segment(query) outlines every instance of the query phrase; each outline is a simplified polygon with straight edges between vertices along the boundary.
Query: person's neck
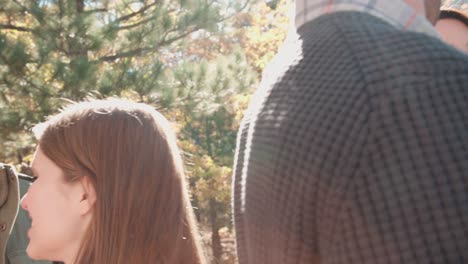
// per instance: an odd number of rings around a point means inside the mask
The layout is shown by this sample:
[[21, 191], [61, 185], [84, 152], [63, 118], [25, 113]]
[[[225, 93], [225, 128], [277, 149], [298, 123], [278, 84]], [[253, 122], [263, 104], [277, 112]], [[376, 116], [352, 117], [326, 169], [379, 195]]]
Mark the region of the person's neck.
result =
[[60, 262], [57, 263], [66, 264], [74, 264], [75, 262], [75, 257], [73, 256], [74, 257], [69, 257], [64, 260]]
[[62, 252], [62, 257], [60, 261], [53, 263], [68, 264], [75, 264], [77, 255], [81, 246], [79, 242], [78, 244], [78, 241], [74, 241], [74, 242], [67, 245], [66, 251]]

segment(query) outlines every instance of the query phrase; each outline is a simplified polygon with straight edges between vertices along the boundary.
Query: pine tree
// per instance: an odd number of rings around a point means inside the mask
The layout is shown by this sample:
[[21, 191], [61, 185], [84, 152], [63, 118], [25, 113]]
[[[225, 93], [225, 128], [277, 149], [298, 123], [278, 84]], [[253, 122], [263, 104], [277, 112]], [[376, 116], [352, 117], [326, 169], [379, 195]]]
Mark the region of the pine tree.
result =
[[[165, 75], [179, 66], [180, 61], [189, 61], [196, 58], [183, 58], [182, 40], [201, 32], [217, 32], [221, 27], [222, 22], [246, 6], [247, 2], [207, 0], [180, 0], [176, 1], [144, 0], [95, 1], [91, 0], [3, 0], [0, 9], [0, 113], [0, 143], [16, 141], [15, 136], [57, 110], [63, 98], [74, 100], [79, 100], [91, 93], [98, 93], [103, 96], [120, 95], [128, 91], [136, 92], [141, 100], [154, 94], [172, 94], [172, 92], [162, 91]], [[30, 145], [30, 141], [26, 141], [23, 146]]]

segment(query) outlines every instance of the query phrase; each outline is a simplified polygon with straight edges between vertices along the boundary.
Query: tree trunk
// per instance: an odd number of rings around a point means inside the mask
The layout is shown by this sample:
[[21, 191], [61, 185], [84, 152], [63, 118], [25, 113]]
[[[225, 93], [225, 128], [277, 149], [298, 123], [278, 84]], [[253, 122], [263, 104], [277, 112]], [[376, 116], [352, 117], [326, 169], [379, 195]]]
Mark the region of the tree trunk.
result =
[[[220, 263], [221, 258], [222, 254], [222, 249], [221, 240], [219, 234], [219, 228], [217, 211], [218, 207], [215, 198], [210, 198], [209, 203], [210, 219], [210, 223], [212, 231], [212, 236], [211, 238], [214, 263]], [[210, 120], [207, 118], [205, 121], [206, 148], [209, 156], [213, 158], [213, 153], [211, 143], [211, 127]]]
[[77, 13], [82, 13], [84, 10], [85, 5], [84, 0], [76, 0], [76, 9]]
[[217, 218], [217, 206], [216, 202], [213, 198], [211, 199], [210, 200], [210, 223], [212, 231], [212, 235], [211, 238], [213, 255], [214, 263], [220, 263], [221, 258], [222, 254], [222, 250], [221, 239], [219, 235], [219, 230]]

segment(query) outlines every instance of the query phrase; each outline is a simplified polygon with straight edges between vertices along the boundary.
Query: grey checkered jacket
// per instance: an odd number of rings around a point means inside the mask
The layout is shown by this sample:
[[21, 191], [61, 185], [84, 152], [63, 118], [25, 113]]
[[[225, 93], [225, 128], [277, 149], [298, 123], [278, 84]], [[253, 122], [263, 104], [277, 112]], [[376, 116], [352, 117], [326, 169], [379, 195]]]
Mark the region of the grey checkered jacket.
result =
[[298, 29], [300, 41], [286, 46], [278, 55], [271, 68], [264, 73], [264, 80], [247, 111], [239, 132], [234, 170], [233, 193], [234, 216], [239, 264], [263, 264], [316, 263], [337, 264], [387, 264], [468, 263], [468, 57], [428, 35], [402, 30], [368, 14], [356, 12], [339, 12], [319, 17]]

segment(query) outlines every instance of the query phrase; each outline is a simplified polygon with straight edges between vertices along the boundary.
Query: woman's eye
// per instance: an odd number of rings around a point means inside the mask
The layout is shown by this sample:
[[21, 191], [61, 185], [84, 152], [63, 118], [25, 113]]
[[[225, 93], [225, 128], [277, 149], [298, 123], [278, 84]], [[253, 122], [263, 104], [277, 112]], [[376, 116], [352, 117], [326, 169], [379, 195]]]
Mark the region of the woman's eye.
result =
[[27, 174], [18, 173], [18, 178], [20, 178], [21, 179], [32, 183], [32, 182], [36, 181], [38, 177], [34, 176], [26, 175]]

